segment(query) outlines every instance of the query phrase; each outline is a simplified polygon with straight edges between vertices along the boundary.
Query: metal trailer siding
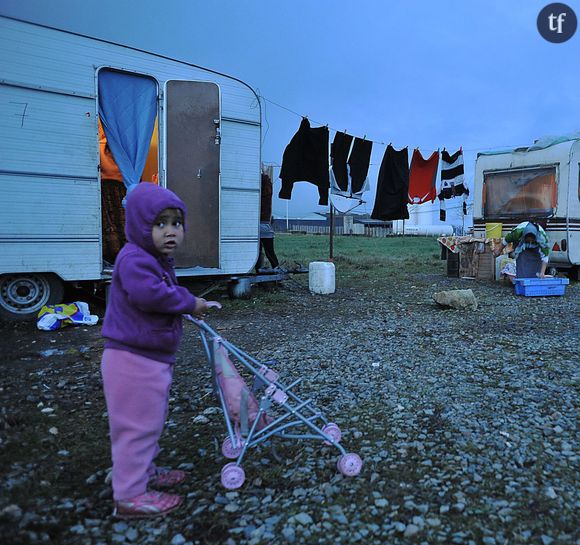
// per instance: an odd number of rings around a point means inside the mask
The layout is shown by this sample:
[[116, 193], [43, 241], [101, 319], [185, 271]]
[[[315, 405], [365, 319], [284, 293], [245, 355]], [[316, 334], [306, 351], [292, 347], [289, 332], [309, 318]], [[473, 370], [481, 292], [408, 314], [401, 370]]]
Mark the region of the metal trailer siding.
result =
[[580, 140], [576, 140], [570, 150], [569, 157], [569, 183], [568, 212], [567, 216], [568, 222], [568, 256], [571, 263], [580, 264]]
[[476, 188], [474, 198], [474, 217], [483, 218], [482, 200], [483, 178], [484, 173], [488, 171], [497, 171], [548, 165], [557, 165], [557, 173], [558, 187], [556, 216], [565, 216], [567, 211], [566, 203], [568, 198], [569, 152], [573, 142], [565, 142], [542, 150], [519, 152], [511, 152], [493, 155], [480, 155], [476, 162], [475, 180]]
[[[0, 235], [0, 272], [57, 272], [64, 280], [85, 280], [101, 278], [101, 234], [98, 142], [96, 126], [96, 69], [109, 67], [152, 76], [158, 81], [160, 92], [167, 80], [178, 79], [213, 81], [220, 86], [222, 105], [220, 241], [221, 247], [221, 269], [194, 268], [179, 272], [192, 275], [237, 274], [249, 271], [257, 258], [260, 190], [260, 108], [256, 95], [248, 86], [233, 78], [168, 58], [87, 37], [6, 18], [0, 17], [0, 208], [3, 220]], [[163, 150], [163, 116], [160, 109], [159, 146]], [[41, 196], [36, 202], [31, 200], [32, 195]], [[43, 225], [41, 238], [37, 225]], [[26, 237], [27, 245], [18, 245]], [[31, 215], [32, 201], [36, 208]]]

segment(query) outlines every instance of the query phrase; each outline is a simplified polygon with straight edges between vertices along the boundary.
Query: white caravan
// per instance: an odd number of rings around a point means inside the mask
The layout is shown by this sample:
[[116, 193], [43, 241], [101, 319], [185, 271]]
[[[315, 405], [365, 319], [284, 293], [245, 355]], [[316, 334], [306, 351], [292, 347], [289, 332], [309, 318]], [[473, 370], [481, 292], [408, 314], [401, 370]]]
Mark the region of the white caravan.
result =
[[501, 152], [479, 153], [476, 160], [474, 187], [474, 235], [483, 237], [485, 233], [485, 224], [489, 222], [502, 223], [504, 235], [524, 220], [536, 220], [545, 227], [551, 245], [550, 265], [558, 269], [564, 269], [576, 277], [580, 263], [580, 134], [573, 137], [549, 138], [537, 141], [533, 146]]
[[[114, 43], [0, 16], [0, 317], [21, 318], [32, 316], [45, 304], [61, 302], [64, 282], [100, 282], [109, 278], [115, 253], [121, 246], [123, 235], [118, 206], [125, 192], [125, 177], [156, 182], [175, 191], [188, 205], [188, 240], [176, 258], [179, 276], [223, 276], [248, 273], [256, 262], [259, 246], [261, 118], [259, 101], [254, 91], [240, 80], [202, 67]], [[120, 152], [113, 151], [115, 167], [122, 172], [117, 181], [105, 180], [103, 150], [111, 151], [113, 141]]]

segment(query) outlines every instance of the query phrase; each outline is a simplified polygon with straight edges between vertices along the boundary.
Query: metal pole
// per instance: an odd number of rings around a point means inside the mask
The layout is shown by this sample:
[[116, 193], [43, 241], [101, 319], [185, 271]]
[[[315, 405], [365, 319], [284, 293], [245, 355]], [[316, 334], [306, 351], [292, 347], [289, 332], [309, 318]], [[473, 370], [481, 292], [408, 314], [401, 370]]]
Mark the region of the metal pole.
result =
[[333, 245], [334, 223], [334, 208], [331, 202], [330, 207], [330, 223], [329, 244], [330, 248], [329, 249], [329, 258], [331, 262], [333, 259]]

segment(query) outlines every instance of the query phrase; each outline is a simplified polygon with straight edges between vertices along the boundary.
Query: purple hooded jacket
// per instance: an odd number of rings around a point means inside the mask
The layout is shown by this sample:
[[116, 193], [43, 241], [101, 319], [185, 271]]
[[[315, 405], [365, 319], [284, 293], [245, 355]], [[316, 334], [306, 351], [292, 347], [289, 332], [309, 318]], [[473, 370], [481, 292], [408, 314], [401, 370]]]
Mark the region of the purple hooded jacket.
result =
[[154, 247], [152, 232], [154, 221], [160, 212], [167, 208], [176, 208], [181, 210], [185, 219], [185, 205], [173, 192], [151, 183], [140, 183], [127, 197], [125, 233], [128, 241], [117, 256], [101, 335], [106, 338], [105, 348], [124, 350], [166, 363], [173, 363], [182, 334], [182, 314], [194, 312], [197, 299], [186, 289], [178, 285], [173, 266], [173, 259], [159, 253]]

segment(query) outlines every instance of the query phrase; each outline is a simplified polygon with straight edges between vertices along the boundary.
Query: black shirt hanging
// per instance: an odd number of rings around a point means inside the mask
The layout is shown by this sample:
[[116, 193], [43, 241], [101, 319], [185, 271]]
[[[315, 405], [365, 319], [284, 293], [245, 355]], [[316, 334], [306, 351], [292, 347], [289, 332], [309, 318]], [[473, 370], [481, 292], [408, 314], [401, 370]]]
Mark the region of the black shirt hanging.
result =
[[280, 176], [283, 183], [278, 198], [290, 200], [294, 182], [299, 181], [307, 181], [317, 186], [319, 194], [319, 205], [327, 205], [329, 192], [329, 132], [328, 127], [311, 128], [308, 119], [303, 118], [299, 128], [284, 151]]
[[409, 176], [408, 149], [406, 148], [397, 151], [389, 143], [383, 157], [378, 177], [377, 185], [377, 189], [373, 211], [371, 215], [371, 219], [388, 220], [408, 219], [409, 215], [407, 205], [408, 198]]

